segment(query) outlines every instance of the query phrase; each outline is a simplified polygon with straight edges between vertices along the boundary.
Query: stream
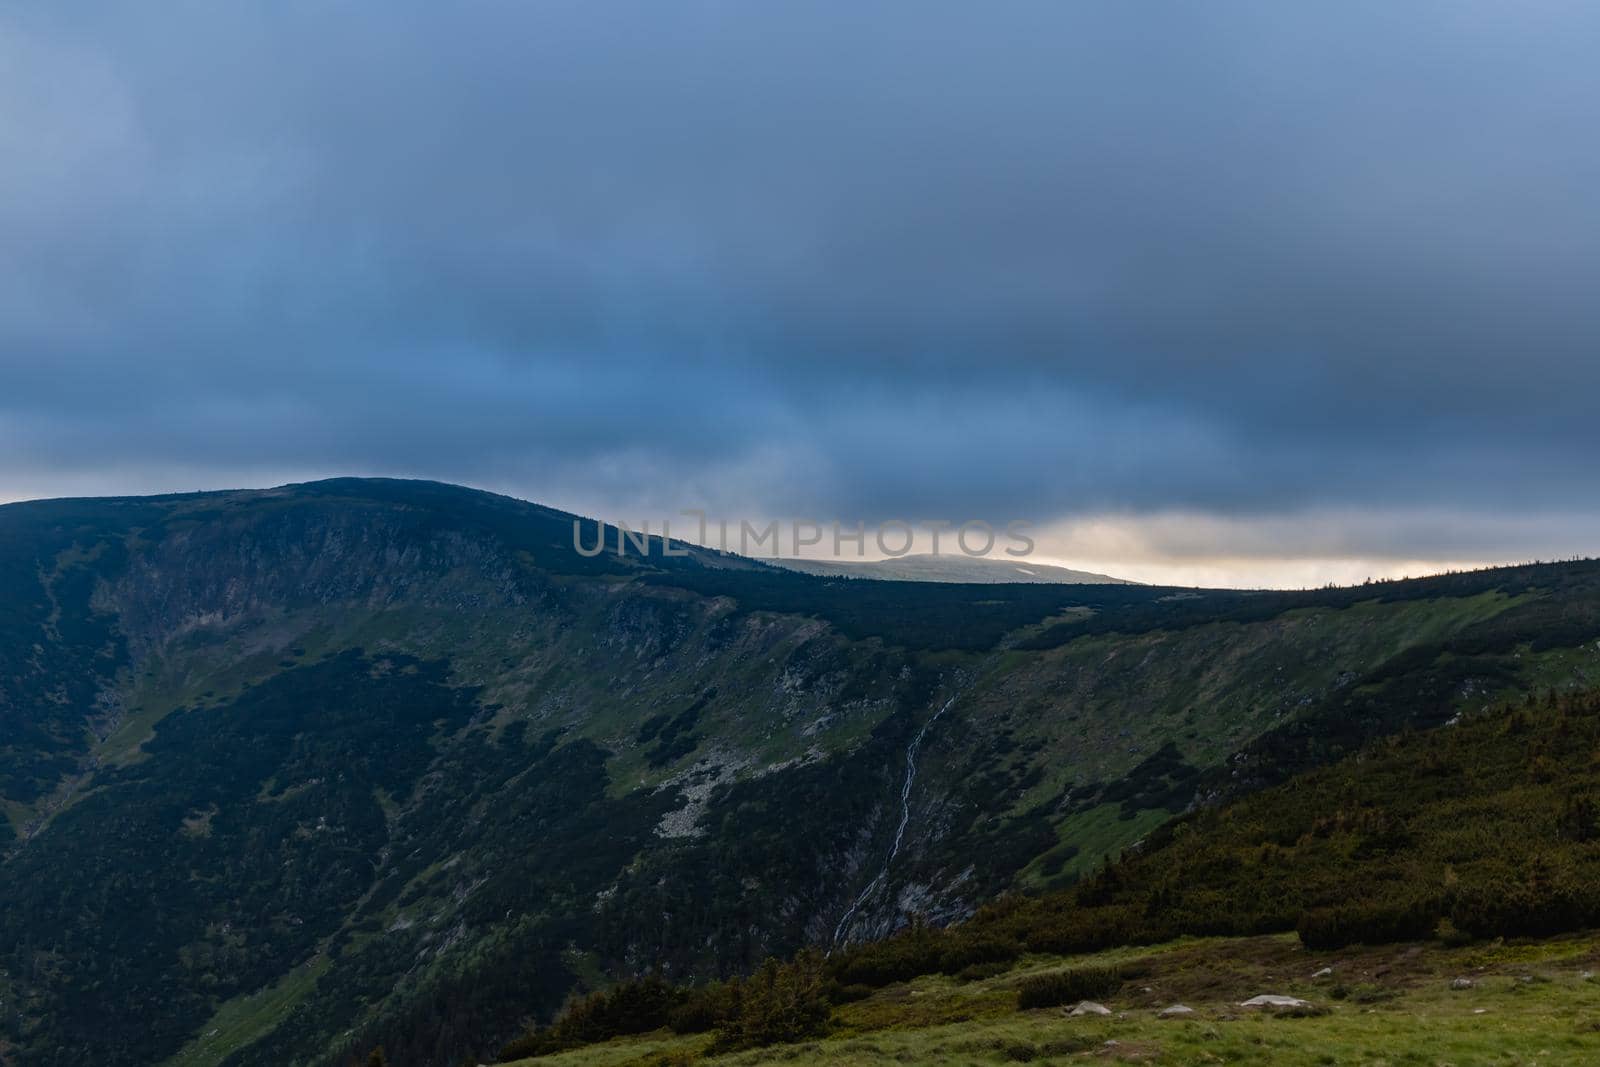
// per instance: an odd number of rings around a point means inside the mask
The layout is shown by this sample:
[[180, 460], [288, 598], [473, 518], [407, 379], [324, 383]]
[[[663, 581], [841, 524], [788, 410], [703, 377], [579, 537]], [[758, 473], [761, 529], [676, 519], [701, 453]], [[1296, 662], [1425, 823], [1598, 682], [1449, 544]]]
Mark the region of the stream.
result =
[[880, 872], [864, 889], [847, 910], [837, 925], [832, 940], [832, 947], [838, 947], [850, 922], [861, 908], [887, 880], [891, 865], [900, 850], [910, 817], [910, 797], [916, 774], [916, 759], [922, 743], [929, 730], [955, 702], [957, 697], [952, 695], [919, 730], [906, 749], [906, 770], [901, 792], [901, 813], [891, 846]]

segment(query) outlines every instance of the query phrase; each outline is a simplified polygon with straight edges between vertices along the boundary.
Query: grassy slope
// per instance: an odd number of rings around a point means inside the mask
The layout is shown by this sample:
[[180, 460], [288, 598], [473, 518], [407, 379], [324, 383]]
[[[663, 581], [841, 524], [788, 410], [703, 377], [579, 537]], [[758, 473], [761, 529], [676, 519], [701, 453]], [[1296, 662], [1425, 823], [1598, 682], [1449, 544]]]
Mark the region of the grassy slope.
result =
[[245, 1046], [269, 1033], [288, 1018], [291, 1009], [303, 999], [314, 993], [316, 982], [327, 969], [329, 959], [319, 955], [310, 962], [297, 967], [272, 985], [227, 1001], [206, 1024], [200, 1028], [196, 1037], [165, 1062], [172, 1067], [204, 1067], [218, 1062], [233, 1050]]
[[[1002, 975], [965, 983], [941, 975], [898, 984], [836, 1011], [835, 1030], [825, 1038], [794, 1046], [698, 1059], [708, 1039], [660, 1033], [517, 1063], [528, 1067], [644, 1067], [672, 1054], [730, 1067], [779, 1062], [799, 1065], [882, 1064], [970, 1065], [1016, 1063], [1133, 1062], [1175, 1065], [1229, 1063], [1282, 1067], [1395, 1064], [1586, 1064], [1600, 1059], [1600, 984], [1584, 976], [1600, 968], [1600, 937], [1588, 935], [1533, 942], [1453, 948], [1424, 944], [1325, 952], [1306, 951], [1292, 936], [1186, 940], [1139, 950], [1120, 949], [1072, 959], [1030, 956]], [[1066, 1018], [1061, 1008], [1017, 1011], [1015, 989], [1022, 978], [1066, 964], [1120, 963], [1131, 976], [1106, 1003], [1116, 1014], [1107, 1018]], [[1265, 991], [1300, 996], [1328, 1014], [1288, 1019], [1241, 1009], [1238, 1002]], [[1197, 1011], [1186, 1020], [1159, 1020], [1157, 1011], [1177, 1002]], [[1476, 987], [1460, 991], [1449, 988], [1456, 977], [1471, 977]], [[1333, 977], [1312, 978], [1323, 967], [1333, 967]]]
[[[1070, 1058], [1079, 1053], [1160, 1063], [1587, 1063], [1600, 1056], [1600, 935], [1561, 932], [1600, 925], [1600, 694], [1589, 693], [1498, 709], [1453, 726], [1384, 741], [1361, 755], [1200, 816], [1183, 819], [1152, 837], [1150, 848], [1072, 891], [1001, 906], [954, 930], [915, 935], [852, 951], [838, 961], [840, 981], [868, 980], [860, 962], [910, 960], [898, 973], [923, 976], [877, 986], [870, 997], [835, 1008], [830, 1035], [808, 1044], [730, 1056], [704, 1057], [706, 1038], [657, 1035], [543, 1059], [546, 1063], [647, 1063], [660, 1051], [720, 1063], [977, 1063]], [[1122, 987], [1107, 999], [1119, 1015], [1107, 1020], [1062, 1019], [1060, 1011], [1018, 1011], [1014, 990], [1029, 974], [1109, 963], [1122, 967]], [[1290, 926], [1301, 916], [1350, 916], [1345, 936], [1318, 949], [1305, 933], [1205, 938], [1052, 957], [1026, 950], [1054, 942], [1104, 942], [1117, 929], [1131, 941], [1231, 927], [1237, 931]], [[1309, 1018], [1265, 1018], [1238, 1010], [1238, 1001], [1266, 992], [1300, 996], [1328, 1013]], [[970, 949], [1000, 943], [1016, 947], [1004, 973], [964, 982], [935, 970], [960, 968]], [[1400, 945], [1382, 926], [1395, 902], [1422, 908]], [[1198, 1010], [1186, 1021], [1160, 1020], [1154, 1013], [1178, 1001]], [[1459, 977], [1472, 979], [1472, 989], [1451, 989]]]

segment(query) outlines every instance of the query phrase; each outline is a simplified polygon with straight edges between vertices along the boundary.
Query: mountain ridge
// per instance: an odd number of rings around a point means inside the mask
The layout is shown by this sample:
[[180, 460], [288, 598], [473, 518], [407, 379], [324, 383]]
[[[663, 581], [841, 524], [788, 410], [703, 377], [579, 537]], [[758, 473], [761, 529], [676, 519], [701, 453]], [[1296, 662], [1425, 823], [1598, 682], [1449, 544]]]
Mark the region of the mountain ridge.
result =
[[1020, 559], [943, 554], [919, 553], [875, 561], [821, 560], [782, 558], [769, 561], [777, 566], [814, 575], [868, 579], [984, 584], [1029, 583], [1052, 584], [1142, 584], [1106, 575]]
[[[0, 510], [0, 890], [12, 903], [2, 915], [1, 1035], [18, 1063], [330, 1064], [379, 1042], [401, 1063], [444, 1064], [491, 1053], [529, 1017], [548, 1017], [571, 992], [653, 969], [681, 978], [728, 976], [829, 937], [858, 898], [845, 941], [878, 939], [920, 916], [959, 920], [1004, 890], [1035, 891], [1071, 882], [1180, 812], [1329, 760], [1407, 724], [1430, 725], [1534, 686], [1579, 684], [1592, 668], [1583, 646], [1600, 637], [1600, 564], [1578, 562], [1301, 593], [1175, 590], [1139, 586], [959, 585], [814, 577], [707, 555], [578, 555], [566, 513], [437, 483], [345, 479], [255, 492], [10, 504]], [[902, 799], [908, 748], [925, 726], [913, 786]], [[868, 892], [903, 825], [904, 839], [881, 886]]]

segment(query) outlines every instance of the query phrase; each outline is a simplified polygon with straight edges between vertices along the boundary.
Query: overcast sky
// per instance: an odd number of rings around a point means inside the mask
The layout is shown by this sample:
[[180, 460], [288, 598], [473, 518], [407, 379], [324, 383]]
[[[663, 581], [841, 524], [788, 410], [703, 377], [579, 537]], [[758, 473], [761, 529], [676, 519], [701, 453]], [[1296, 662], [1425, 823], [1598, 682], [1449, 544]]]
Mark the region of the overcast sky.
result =
[[1280, 584], [1600, 551], [1600, 7], [1591, 3], [961, 3], [408, 3], [174, 3], [0, 5], [0, 498], [258, 485], [339, 473], [412, 475], [475, 484], [607, 517], [644, 518], [696, 506], [727, 516], [1033, 520], [1056, 559], [1151, 579]]

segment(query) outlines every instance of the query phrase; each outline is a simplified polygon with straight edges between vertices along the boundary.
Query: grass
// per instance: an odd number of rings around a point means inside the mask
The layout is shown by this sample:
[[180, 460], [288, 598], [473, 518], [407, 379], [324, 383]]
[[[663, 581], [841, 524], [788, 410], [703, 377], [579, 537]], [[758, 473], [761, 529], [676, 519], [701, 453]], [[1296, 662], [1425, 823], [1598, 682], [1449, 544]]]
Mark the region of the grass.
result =
[[296, 968], [268, 988], [227, 1001], [199, 1031], [199, 1035], [166, 1061], [163, 1067], [212, 1067], [280, 1024], [295, 1005], [313, 990], [318, 979], [328, 966], [327, 958], [319, 955], [314, 961]]
[[[1056, 800], [1067, 787], [1089, 780], [1113, 781], [1167, 740], [1175, 740], [1191, 762], [1204, 768], [1218, 765], [1263, 731], [1291, 720], [1338, 690], [1344, 680], [1373, 670], [1404, 649], [1449, 635], [1510, 610], [1528, 599], [1494, 593], [1389, 603], [1374, 600], [1339, 609], [1322, 607], [1298, 609], [1272, 620], [1244, 625], [1229, 621], [1129, 635], [1088, 635], [1041, 654], [1003, 653], [965, 702], [986, 720], [1007, 725], [1020, 745], [1038, 744], [1036, 760], [1045, 773], [1012, 804], [1015, 812]], [[1560, 665], [1547, 672], [1560, 678]]]
[[[1093, 873], [1107, 856], [1114, 856], [1129, 844], [1138, 840], [1168, 820], [1171, 814], [1163, 809], [1143, 809], [1131, 818], [1123, 818], [1120, 804], [1108, 803], [1069, 816], [1056, 827], [1061, 844], [1033, 861], [1018, 876], [1019, 884], [1026, 889], [1036, 889], [1075, 880]], [[1052, 861], [1070, 848], [1078, 849], [1056, 868]], [[1046, 874], [1046, 869], [1054, 869], [1054, 874]]]
[[[833, 1033], [820, 1041], [706, 1058], [707, 1038], [656, 1034], [522, 1062], [526, 1067], [641, 1067], [648, 1064], [700, 1062], [728, 1067], [775, 1063], [810, 1065], [874, 1064], [983, 1065], [1018, 1063], [1250, 1064], [1289, 1067], [1340, 1065], [1562, 1065], [1600, 1062], [1600, 985], [1584, 974], [1600, 967], [1600, 934], [1546, 940], [1449, 948], [1433, 943], [1319, 953], [1306, 951], [1293, 936], [1186, 940], [1151, 948], [1125, 948], [1072, 959], [1071, 966], [1117, 964], [1128, 976], [1120, 992], [1105, 999], [1112, 1017], [1068, 1018], [1060, 1008], [1018, 1011], [1015, 990], [1024, 977], [1062, 967], [1059, 958], [1031, 957], [1004, 974], [973, 983], [931, 976], [891, 987], [835, 1011]], [[1315, 1012], [1290, 1018], [1238, 1008], [1237, 1002], [1263, 992], [1291, 994], [1313, 1002]], [[1192, 1017], [1160, 1020], [1159, 1009], [1180, 1002], [1196, 1010]], [[1474, 988], [1453, 991], [1451, 980], [1471, 977]], [[1333, 976], [1313, 978], [1323, 967], [1333, 967]]]

